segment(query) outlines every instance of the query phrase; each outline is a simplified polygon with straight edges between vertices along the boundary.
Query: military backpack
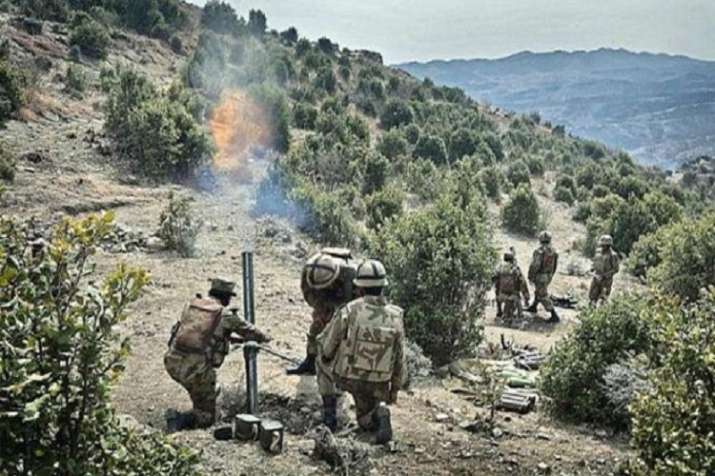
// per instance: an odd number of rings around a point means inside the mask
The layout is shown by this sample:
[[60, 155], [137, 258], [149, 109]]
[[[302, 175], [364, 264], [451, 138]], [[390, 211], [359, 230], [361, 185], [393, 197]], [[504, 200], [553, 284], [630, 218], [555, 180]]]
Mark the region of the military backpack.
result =
[[169, 345], [182, 352], [200, 354], [206, 354], [210, 353], [213, 338], [216, 331], [221, 322], [223, 314], [223, 307], [214, 300], [197, 297], [191, 300], [189, 304], [184, 310], [179, 320], [174, 327]]

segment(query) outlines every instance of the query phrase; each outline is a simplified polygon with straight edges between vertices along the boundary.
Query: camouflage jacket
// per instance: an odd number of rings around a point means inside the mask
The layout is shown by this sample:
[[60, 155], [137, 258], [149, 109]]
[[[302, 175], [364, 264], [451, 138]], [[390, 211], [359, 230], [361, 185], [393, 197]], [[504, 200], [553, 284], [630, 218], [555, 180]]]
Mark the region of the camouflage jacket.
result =
[[367, 296], [352, 301], [339, 309], [325, 329], [318, 338], [321, 358], [336, 377], [375, 383], [389, 382], [393, 390], [401, 388], [406, 374], [404, 338], [403, 310], [396, 306], [388, 304], [384, 297]]
[[611, 279], [619, 270], [619, 258], [617, 253], [611, 249], [606, 252], [598, 252], [594, 257], [592, 267], [593, 271], [597, 278], [604, 279]]
[[528, 299], [529, 292], [527, 283], [518, 265], [512, 263], [504, 262], [499, 265], [492, 279], [494, 283], [497, 296], [518, 296], [521, 294]]
[[[268, 337], [255, 326], [244, 319], [235, 312], [224, 309], [220, 323], [216, 328], [213, 334], [207, 354], [207, 361], [214, 367], [220, 367], [224, 360], [230, 349], [230, 339], [234, 334], [245, 340], [253, 340], [259, 342], [264, 342]], [[185, 353], [174, 346], [174, 337], [178, 329], [178, 321], [172, 330], [172, 336], [169, 343], [171, 353], [180, 354]]]
[[534, 251], [529, 268], [528, 277], [530, 282], [544, 281], [547, 285], [551, 280], [556, 271], [558, 264], [558, 254], [552, 246], [548, 245], [542, 245]]

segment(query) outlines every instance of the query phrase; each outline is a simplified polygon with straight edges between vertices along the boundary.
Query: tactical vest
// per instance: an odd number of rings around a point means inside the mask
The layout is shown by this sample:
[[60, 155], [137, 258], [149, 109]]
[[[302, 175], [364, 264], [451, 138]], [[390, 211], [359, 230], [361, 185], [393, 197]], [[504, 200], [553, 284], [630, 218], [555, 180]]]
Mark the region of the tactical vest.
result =
[[517, 292], [518, 286], [518, 279], [517, 270], [512, 266], [504, 265], [499, 268], [497, 278], [497, 288], [499, 293], [510, 294]]
[[607, 254], [599, 253], [596, 254], [593, 260], [593, 269], [596, 275], [601, 277], [612, 274], [617, 268], [618, 264], [618, 257], [613, 251], [609, 251]]
[[322, 307], [326, 307], [334, 309], [349, 302], [354, 299], [353, 280], [357, 273], [357, 262], [353, 260], [350, 250], [342, 248], [322, 248], [321, 253], [326, 254], [336, 259], [340, 266], [339, 271], [339, 276], [330, 288], [317, 290], [313, 288], [308, 284], [307, 278], [309, 267], [304, 267], [301, 274], [301, 290], [306, 301], [312, 308]]
[[542, 262], [540, 268], [539, 274], [548, 274], [552, 275], [555, 274], [558, 256], [556, 252], [553, 248], [549, 246], [544, 248], [542, 252]]
[[183, 311], [179, 320], [175, 325], [169, 342], [169, 346], [183, 353], [206, 355], [211, 364], [215, 366], [220, 365], [223, 359], [221, 354], [219, 363], [215, 361], [214, 349], [223, 314], [223, 307], [213, 299], [200, 298], [198, 297], [191, 300]]
[[336, 352], [334, 371], [337, 376], [344, 378], [376, 383], [390, 382], [394, 369], [394, 349], [399, 336], [403, 333], [402, 315], [403, 311], [400, 307], [379, 303], [373, 298], [364, 298], [349, 304], [346, 308], [348, 313], [345, 336]]

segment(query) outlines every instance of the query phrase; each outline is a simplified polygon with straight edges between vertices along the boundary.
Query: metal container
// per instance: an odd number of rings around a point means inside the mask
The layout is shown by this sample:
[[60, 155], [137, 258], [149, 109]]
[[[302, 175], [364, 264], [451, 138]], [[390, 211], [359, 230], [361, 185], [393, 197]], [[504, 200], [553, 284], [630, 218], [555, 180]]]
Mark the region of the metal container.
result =
[[262, 448], [269, 453], [277, 454], [282, 452], [284, 439], [284, 428], [281, 422], [273, 420], [262, 420], [259, 429], [259, 440]]
[[259, 427], [261, 423], [261, 420], [253, 415], [249, 414], [240, 414], [235, 416], [234, 421], [234, 434], [237, 439], [247, 441], [254, 441], [258, 439], [259, 431]]

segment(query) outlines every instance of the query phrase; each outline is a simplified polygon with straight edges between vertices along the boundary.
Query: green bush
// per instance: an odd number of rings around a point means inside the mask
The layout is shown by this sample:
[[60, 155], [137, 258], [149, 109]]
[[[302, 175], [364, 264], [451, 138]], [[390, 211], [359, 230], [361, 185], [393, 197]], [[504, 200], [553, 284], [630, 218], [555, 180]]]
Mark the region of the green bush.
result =
[[253, 35], [260, 38], [264, 35], [267, 27], [267, 19], [265, 14], [260, 10], [253, 10], [253, 9], [249, 11], [248, 31]]
[[460, 128], [452, 133], [449, 139], [449, 155], [452, 161], [461, 160], [463, 157], [472, 155], [476, 152], [478, 141], [470, 129]]
[[555, 417], [575, 422], [584, 422], [605, 425], [620, 429], [627, 428], [629, 421], [623, 419], [623, 414], [615, 411], [604, 387], [604, 374], [609, 366], [623, 361], [631, 355], [650, 350], [650, 337], [646, 323], [641, 317], [641, 313], [648, 308], [647, 298], [630, 295], [620, 295], [601, 307], [583, 311], [580, 316], [581, 324], [564, 339], [558, 342], [550, 353], [540, 371], [539, 385], [544, 395], [550, 399], [549, 409]]
[[318, 115], [318, 112], [316, 108], [308, 104], [302, 103], [296, 103], [293, 109], [293, 122], [295, 126], [302, 129], [311, 130], [315, 128]]
[[99, 244], [112, 230], [112, 215], [93, 215], [80, 221], [65, 221], [53, 231], [47, 248], [26, 252], [28, 240], [32, 240], [33, 224], [0, 218], [0, 255], [3, 265], [0, 275], [0, 301], [3, 305], [0, 327], [0, 416], [0, 460], [5, 474], [49, 474], [77, 474], [97, 476], [112, 472], [118, 474], [157, 474], [175, 476], [185, 476], [198, 474], [196, 455], [176, 447], [161, 436], [136, 433], [122, 427], [110, 403], [112, 387], [122, 373], [130, 349], [128, 339], [121, 336], [119, 330], [127, 318], [127, 307], [137, 299], [149, 278], [145, 271], [120, 265], [100, 282], [93, 283], [91, 257]]
[[281, 90], [275, 87], [263, 84], [264, 85], [255, 86], [250, 90], [251, 94], [265, 109], [271, 122], [273, 130], [273, 146], [280, 152], [286, 153], [290, 146], [291, 139], [290, 122], [290, 111], [286, 94]]
[[414, 114], [410, 106], [406, 102], [399, 100], [391, 100], [386, 105], [380, 119], [381, 126], [385, 129], [390, 129], [394, 127], [398, 127], [411, 124], [414, 118]]
[[313, 84], [317, 88], [322, 89], [329, 94], [335, 93], [337, 84], [337, 79], [332, 69], [329, 65], [319, 70]]
[[65, 87], [65, 91], [76, 98], [82, 98], [88, 86], [88, 79], [86, 73], [82, 70], [80, 66], [70, 64], [67, 69], [64, 79]]
[[560, 175], [557, 179], [555, 184], [555, 188], [566, 188], [571, 192], [572, 196], [576, 196], [577, 192], [576, 184], [573, 178], [569, 175]]
[[656, 349], [660, 349], [660, 362], [650, 375], [650, 389], [642, 393], [631, 405], [630, 410], [633, 416], [632, 443], [637, 452], [637, 474], [700, 475], [715, 474], [715, 401], [712, 397], [715, 393], [715, 322], [715, 288], [710, 288], [694, 307], [682, 307], [672, 303], [660, 304], [650, 315]]
[[521, 160], [517, 160], [517, 161], [510, 163], [506, 171], [506, 176], [510, 183], [515, 187], [519, 186], [521, 184], [530, 184], [530, 174], [529, 169], [525, 162]]
[[403, 212], [404, 193], [396, 187], [388, 186], [368, 196], [366, 201], [367, 213], [367, 228], [375, 230], [384, 225], [386, 221], [398, 216]]
[[384, 133], [378, 141], [377, 148], [380, 153], [389, 159], [393, 160], [402, 155], [407, 153], [408, 144], [402, 133], [398, 130], [393, 129]]
[[582, 251], [586, 256], [590, 257], [594, 256], [597, 248], [597, 244], [600, 236], [610, 233], [610, 222], [592, 214], [592, 216], [586, 221], [586, 238], [582, 246]]
[[539, 157], [535, 156], [529, 156], [526, 160], [526, 164], [528, 168], [530, 175], [536, 177], [540, 177], [544, 175], [545, 171], [545, 164], [543, 159]]
[[23, 80], [19, 71], [4, 60], [0, 58], [0, 127], [17, 112], [21, 108], [25, 101], [25, 96], [23, 92]]
[[614, 238], [614, 245], [617, 250], [625, 254], [629, 254], [635, 242], [642, 236], [655, 231], [659, 227], [669, 223], [679, 221], [682, 217], [682, 208], [670, 197], [658, 192], [654, 192], [646, 195], [642, 200], [634, 198], [622, 202], [613, 212], [611, 219], [611, 233]]
[[591, 201], [591, 208], [594, 216], [604, 220], [610, 218], [613, 214], [624, 202], [622, 198], [614, 194], [609, 194], [600, 198], [596, 198]]
[[15, 170], [16, 168], [15, 163], [12, 159], [6, 145], [0, 142], [0, 180], [8, 182], [13, 182], [15, 177]]
[[421, 135], [414, 148], [414, 154], [416, 157], [425, 159], [430, 161], [437, 165], [446, 164], [448, 157], [446, 147], [444, 142], [440, 137], [427, 134]]
[[93, 58], [102, 59], [107, 57], [109, 45], [111, 40], [108, 32], [105, 26], [95, 20], [86, 13], [80, 12], [74, 17], [69, 39], [72, 46], [78, 46], [83, 54]]
[[479, 174], [483, 190], [484, 190], [489, 198], [498, 201], [501, 197], [501, 193], [502, 185], [506, 179], [500, 169], [496, 166], [488, 166], [481, 170]]
[[236, 34], [240, 32], [240, 23], [235, 11], [231, 5], [218, 0], [211, 0], [204, 5], [201, 20], [201, 25], [218, 33], [231, 33]]
[[660, 249], [666, 242], [669, 238], [669, 234], [672, 233], [671, 228], [679, 224], [660, 227], [653, 233], [640, 237], [633, 247], [626, 263], [626, 267], [634, 276], [644, 278], [646, 277], [649, 270], [661, 263]]
[[540, 227], [541, 221], [541, 212], [536, 196], [530, 188], [525, 184], [521, 184], [511, 194], [509, 200], [504, 206], [501, 212], [502, 221], [507, 230], [529, 236], [534, 236]]
[[455, 203], [455, 197], [448, 194], [438, 198], [433, 206], [402, 215], [381, 227], [369, 246], [372, 255], [381, 257], [389, 274], [391, 299], [406, 310], [405, 323], [407, 332], [439, 366], [460, 356], [472, 355], [482, 338], [482, 329], [478, 321], [486, 303], [486, 293], [489, 288], [496, 254], [492, 241], [492, 233], [488, 225], [486, 208], [480, 196], [465, 206]]
[[575, 198], [570, 188], [559, 186], [554, 189], [553, 196], [556, 201], [565, 203], [571, 206], [575, 203]]
[[326, 193], [309, 186], [304, 186], [296, 189], [294, 193], [295, 200], [303, 211], [305, 218], [304, 222], [300, 224], [301, 229], [309, 233], [321, 242], [330, 245], [351, 247], [355, 242], [356, 237], [354, 221], [349, 208], [337, 193]]
[[174, 250], [178, 252], [182, 257], [193, 257], [195, 254], [197, 236], [203, 224], [200, 219], [195, 218], [191, 206], [191, 200], [187, 197], [179, 197], [171, 194], [166, 208], [161, 212], [158, 231], [157, 235], [161, 238], [167, 249]]
[[584, 223], [590, 218], [592, 213], [591, 206], [589, 202], [580, 202], [577, 206], [575, 211], [573, 215], [573, 220], [577, 222]]
[[69, 13], [69, 9], [66, 0], [25, 0], [21, 2], [16, 2], [21, 5], [21, 11], [24, 15], [41, 19], [62, 22], [67, 20]]

